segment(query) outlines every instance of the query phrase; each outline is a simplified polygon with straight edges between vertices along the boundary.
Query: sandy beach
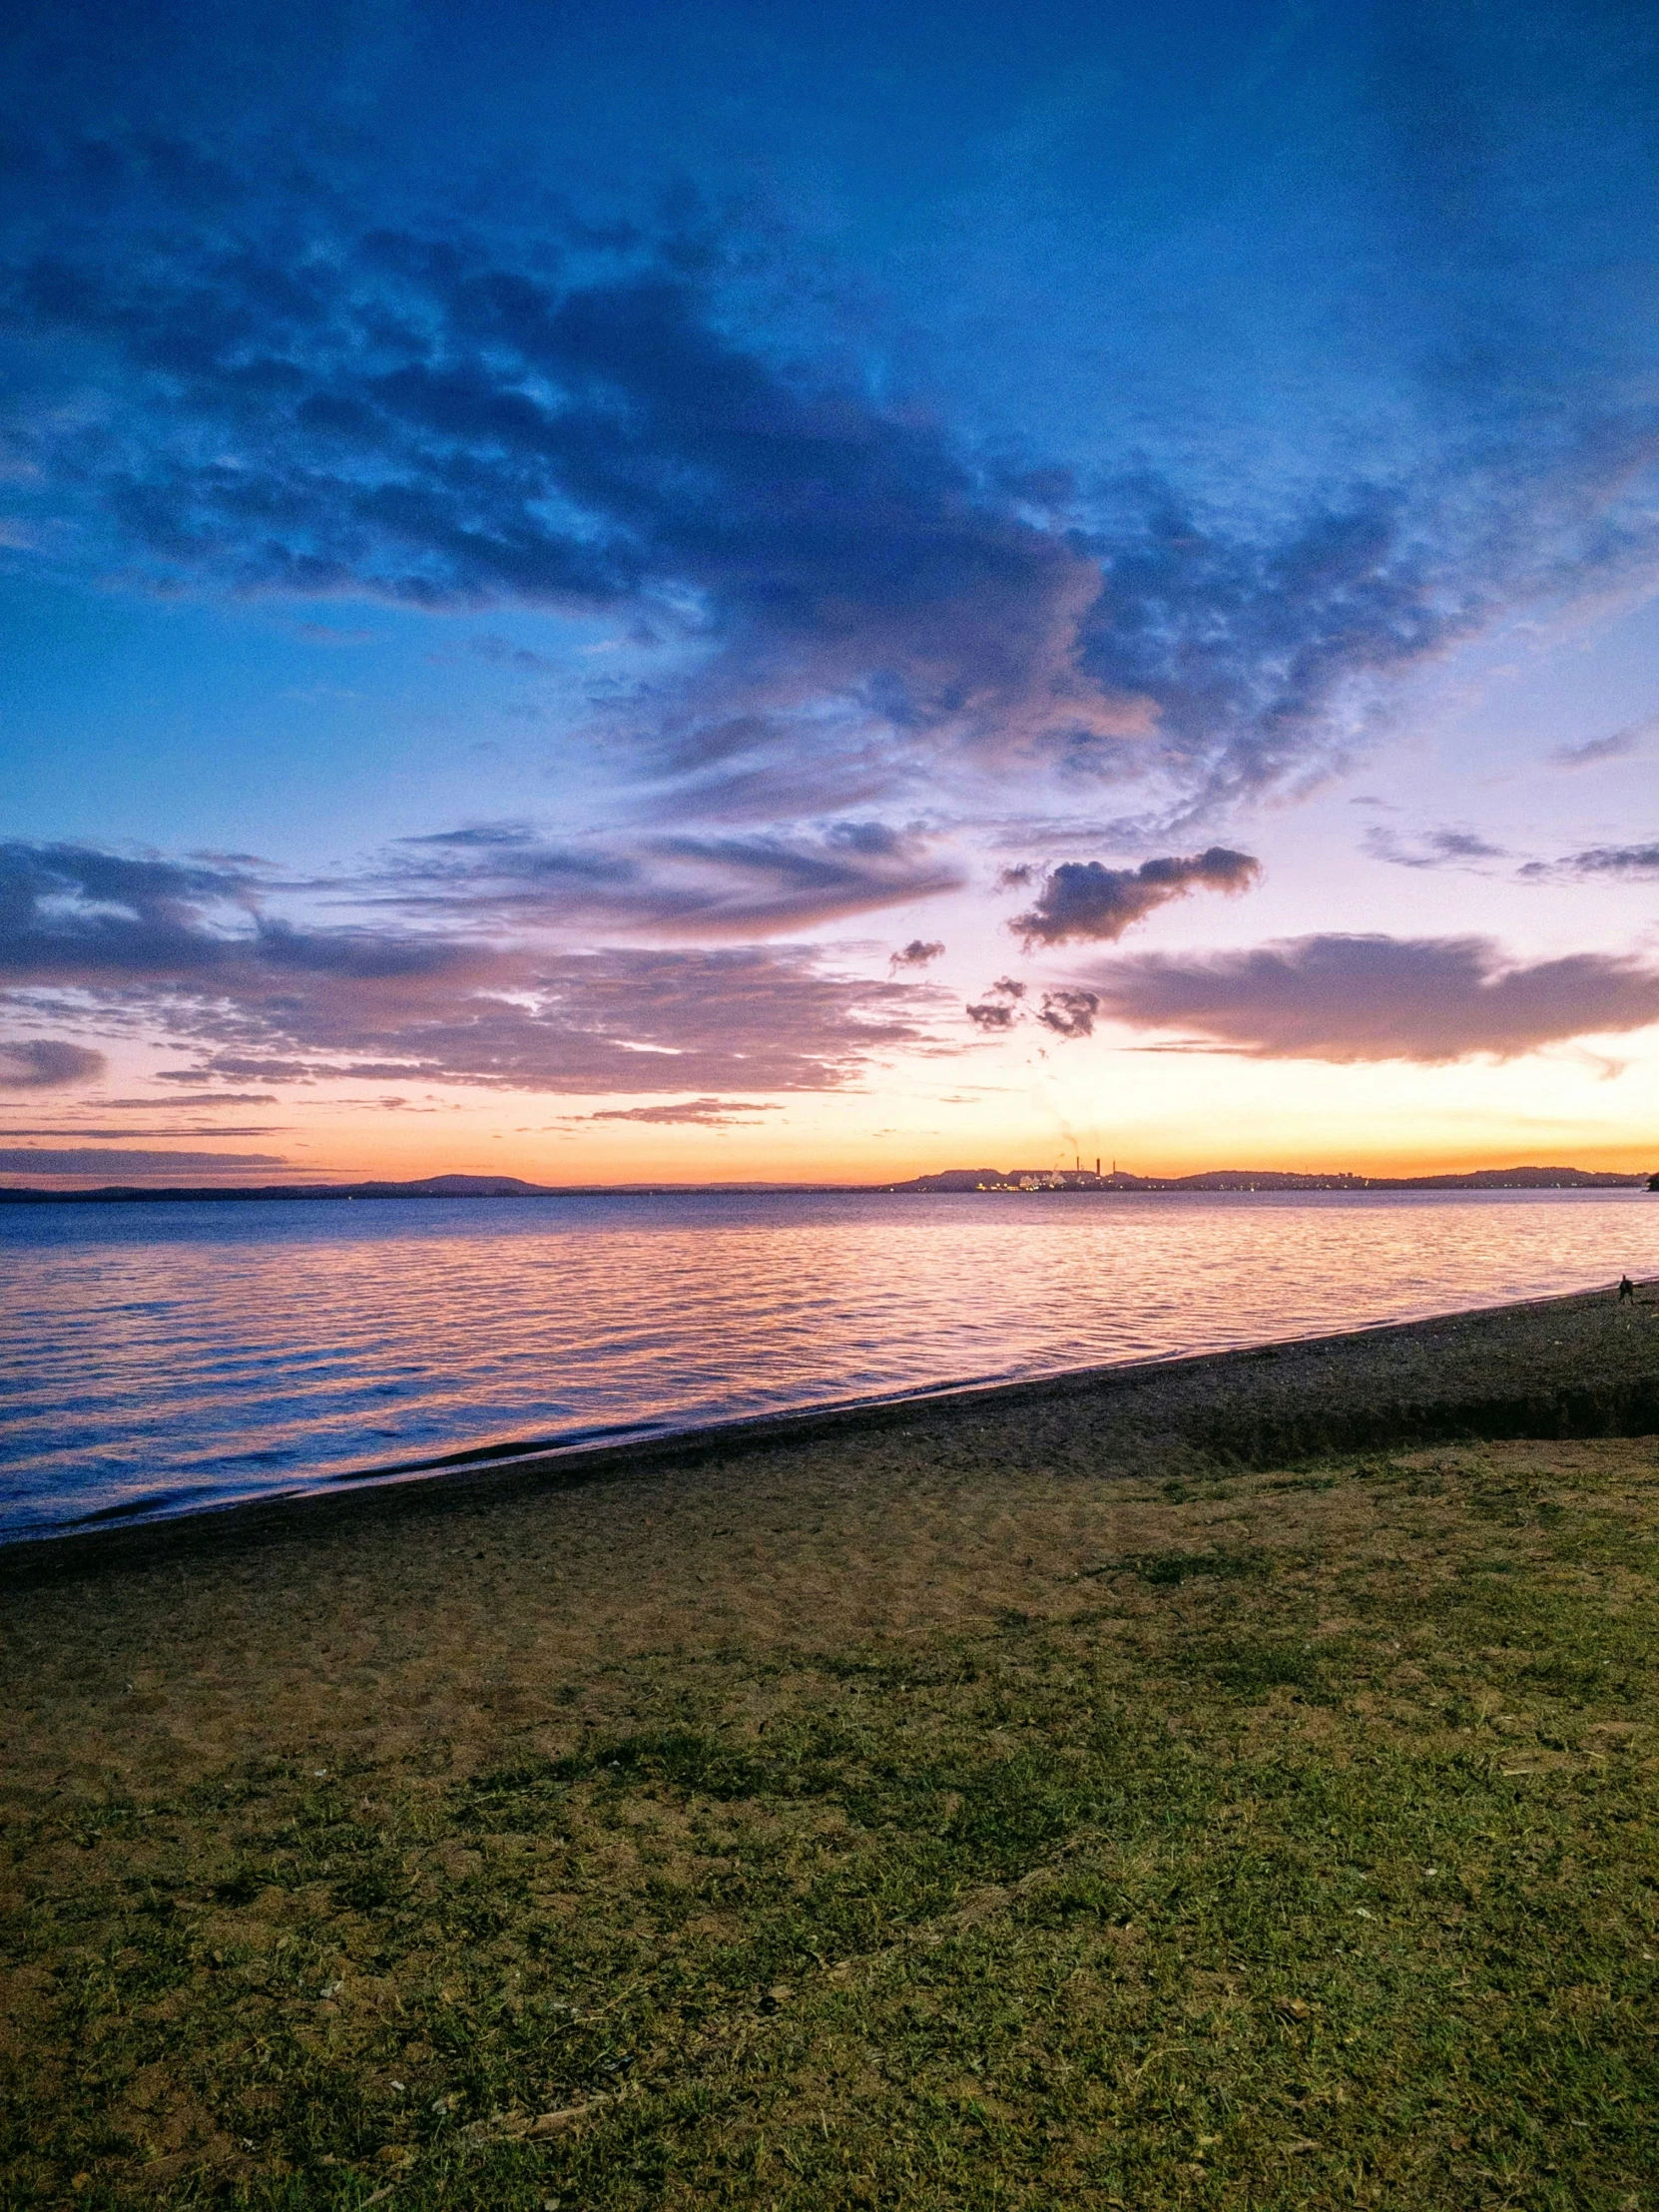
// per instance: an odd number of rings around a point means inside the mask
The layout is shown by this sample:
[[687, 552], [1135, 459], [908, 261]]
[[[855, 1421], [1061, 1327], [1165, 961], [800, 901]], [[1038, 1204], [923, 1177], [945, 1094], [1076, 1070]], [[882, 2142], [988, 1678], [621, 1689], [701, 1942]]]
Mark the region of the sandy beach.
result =
[[[995, 2202], [1493, 2203], [1471, 2142], [1531, 2164], [1504, 2202], [1648, 2203], [1631, 2070], [1650, 2067], [1650, 1839], [1655, 1742], [1637, 1696], [1659, 1585], [1659, 1293], [1629, 1307], [1602, 1293], [1342, 1338], [500, 1468], [12, 1548], [2, 1559], [11, 2203], [886, 2203]], [[1503, 1979], [1471, 1933], [1492, 1900], [1498, 1836], [1556, 1809], [1601, 1900], [1548, 1940], [1593, 1945], [1597, 1914], [1622, 1928], [1621, 1973], [1557, 1957], [1603, 2067], [1593, 2121], [1541, 2148], [1539, 2111], [1575, 2095], [1536, 2053], [1478, 2086], [1413, 2009], [1412, 1985], [1451, 1987], [1450, 1926], [1389, 1903], [1303, 1902], [1354, 1939], [1374, 1914], [1398, 1940], [1365, 1972], [1251, 1937], [1215, 1901], [1183, 1929], [1165, 1877], [1186, 1853], [1195, 1896], [1211, 1882], [1218, 1820], [1236, 1850], [1254, 1820], [1265, 1859], [1231, 1864], [1245, 1888], [1291, 1854], [1301, 1887], [1354, 1884], [1321, 1857], [1341, 1829], [1341, 1864], [1430, 1865], [1430, 1841], [1392, 1835], [1404, 1804], [1462, 1806], [1436, 1851], [1488, 1868], [1460, 1906], [1464, 1975]], [[1160, 2006], [1188, 2088], [1145, 2105]], [[915, 2023], [987, 2012], [979, 2057]], [[1064, 1913], [1034, 1910], [1057, 1883], [1077, 1891]], [[1505, 1921], [1510, 1985], [1529, 1973]], [[995, 2026], [999, 1985], [1024, 2024]]]

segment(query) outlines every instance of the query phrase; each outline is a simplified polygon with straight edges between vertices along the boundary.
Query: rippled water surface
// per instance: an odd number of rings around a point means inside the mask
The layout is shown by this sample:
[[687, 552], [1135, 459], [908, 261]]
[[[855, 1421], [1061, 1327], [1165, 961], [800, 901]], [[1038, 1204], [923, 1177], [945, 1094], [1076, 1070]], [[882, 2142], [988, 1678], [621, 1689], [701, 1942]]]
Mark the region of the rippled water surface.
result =
[[160, 1514], [285, 1490], [492, 1440], [654, 1432], [725, 1417], [1315, 1334], [1659, 1273], [1659, 1197], [1617, 1192], [958, 1197], [816, 1195], [63, 1206], [0, 1209], [7, 1341], [0, 1359], [0, 1533], [17, 1536], [95, 1516]]

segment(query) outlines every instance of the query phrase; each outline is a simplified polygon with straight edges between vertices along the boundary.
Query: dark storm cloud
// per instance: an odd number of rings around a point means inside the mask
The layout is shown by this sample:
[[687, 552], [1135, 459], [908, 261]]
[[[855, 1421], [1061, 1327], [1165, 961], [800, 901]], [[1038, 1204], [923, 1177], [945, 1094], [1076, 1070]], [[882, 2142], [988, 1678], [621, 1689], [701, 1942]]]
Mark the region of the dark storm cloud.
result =
[[[1261, 862], [1250, 855], [1216, 845], [1197, 855], [1155, 857], [1134, 868], [1110, 868], [1099, 862], [1063, 862], [1046, 873], [1034, 904], [1007, 924], [1030, 948], [1073, 940], [1115, 941], [1159, 906], [1202, 888], [1237, 894], [1253, 886], [1261, 876]], [[1023, 871], [1004, 870], [1003, 880], [1019, 880]]]
[[428, 1080], [547, 1092], [713, 1092], [830, 1088], [848, 1080], [873, 1054], [918, 1041], [927, 994], [911, 983], [863, 981], [827, 972], [802, 948], [620, 949], [549, 954], [459, 931], [299, 927], [257, 911], [258, 889], [245, 874], [71, 847], [12, 844], [0, 850], [0, 989], [79, 991], [112, 1024], [141, 1016], [199, 1058], [161, 1077], [198, 1089], [205, 1080], [281, 1084], [344, 1076], [393, 1082]]
[[107, 1065], [106, 1057], [96, 1050], [60, 1040], [30, 1039], [0, 1042], [0, 1091], [29, 1091], [61, 1088], [93, 1080], [103, 1074]]
[[1090, 974], [1103, 1014], [1136, 1027], [1182, 1029], [1256, 1056], [1350, 1062], [1404, 1060], [1436, 1065], [1477, 1054], [1506, 1059], [1577, 1036], [1639, 1029], [1659, 1020], [1659, 973], [1631, 959], [1592, 952], [1530, 963], [1509, 960], [1492, 940], [1476, 937], [1412, 939], [1329, 933], [1249, 949], [1190, 956], [1142, 955]]
[[890, 955], [888, 964], [890, 973], [902, 969], [917, 969], [925, 967], [943, 955], [946, 948], [943, 940], [926, 940], [918, 938], [911, 940]]
[[960, 871], [931, 852], [924, 838], [874, 822], [836, 824], [815, 834], [660, 835], [600, 848], [556, 845], [519, 825], [489, 826], [404, 840], [377, 894], [410, 912], [440, 912], [510, 921], [702, 937], [765, 937], [927, 897], [960, 885]]

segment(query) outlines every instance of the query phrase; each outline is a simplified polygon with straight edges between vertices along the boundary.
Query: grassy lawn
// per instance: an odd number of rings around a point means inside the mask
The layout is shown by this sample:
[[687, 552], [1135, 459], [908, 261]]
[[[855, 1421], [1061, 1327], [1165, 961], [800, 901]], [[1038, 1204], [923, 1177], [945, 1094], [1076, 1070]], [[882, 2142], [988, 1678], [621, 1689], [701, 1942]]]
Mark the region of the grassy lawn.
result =
[[[1659, 1855], [1653, 1696], [1659, 1453], [1640, 1440], [1459, 1446], [1201, 1481], [1093, 1485], [1027, 1472], [998, 1504], [997, 1548], [1026, 1541], [1027, 1606], [976, 1609], [970, 1509], [889, 1505], [888, 1549], [926, 1542], [931, 1607], [882, 1631], [840, 1628], [820, 1552], [742, 1554], [733, 1575], [793, 1580], [762, 1634], [642, 1635], [547, 1687], [554, 1712], [471, 1771], [440, 1740], [380, 1753], [324, 1737], [127, 1797], [83, 1789], [9, 1825], [6, 2204], [633, 2208], [672, 2205], [1626, 2207], [1659, 2205]], [[745, 1535], [716, 1524], [683, 1533], [687, 1575], [705, 1581]]]

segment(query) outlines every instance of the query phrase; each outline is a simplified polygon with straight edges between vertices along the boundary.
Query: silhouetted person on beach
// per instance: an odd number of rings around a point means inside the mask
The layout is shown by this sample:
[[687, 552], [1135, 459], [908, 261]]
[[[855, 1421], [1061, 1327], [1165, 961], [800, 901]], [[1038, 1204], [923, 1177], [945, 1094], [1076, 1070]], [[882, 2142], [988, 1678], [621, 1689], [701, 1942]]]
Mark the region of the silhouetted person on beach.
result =
[[1631, 1279], [1626, 1275], [1621, 1278], [1618, 1289], [1618, 1303], [1634, 1302], [1634, 1285]]

